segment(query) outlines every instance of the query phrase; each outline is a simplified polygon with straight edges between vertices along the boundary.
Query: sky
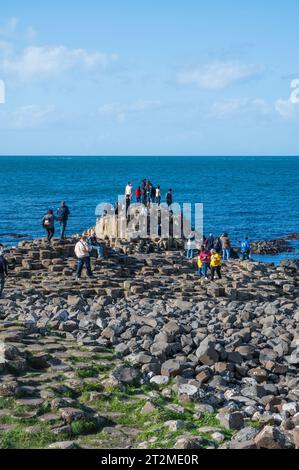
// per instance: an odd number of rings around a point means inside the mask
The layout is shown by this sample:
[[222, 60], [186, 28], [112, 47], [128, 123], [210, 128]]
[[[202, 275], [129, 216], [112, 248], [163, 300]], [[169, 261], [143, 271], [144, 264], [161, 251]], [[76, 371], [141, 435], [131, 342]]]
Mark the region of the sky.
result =
[[298, 0], [247, 1], [233, 0], [100, 0], [39, 2], [31, 0], [11, 0], [1, 5], [0, 14], [0, 155], [253, 155], [299, 155], [299, 121]]

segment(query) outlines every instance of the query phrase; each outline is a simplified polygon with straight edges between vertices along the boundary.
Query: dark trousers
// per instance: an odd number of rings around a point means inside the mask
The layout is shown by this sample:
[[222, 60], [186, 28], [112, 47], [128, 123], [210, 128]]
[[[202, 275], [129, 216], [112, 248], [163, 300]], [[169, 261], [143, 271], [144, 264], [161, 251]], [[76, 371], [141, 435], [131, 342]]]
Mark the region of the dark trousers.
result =
[[77, 268], [76, 277], [80, 278], [81, 276], [84, 265], [85, 265], [87, 272], [88, 276], [91, 277], [92, 277], [91, 264], [90, 260], [90, 256], [85, 256], [87, 257], [79, 258], [77, 264]]
[[242, 258], [243, 262], [245, 260], [249, 260], [250, 258], [250, 251], [245, 251], [247, 252], [242, 252]]
[[219, 279], [221, 279], [222, 278], [221, 273], [221, 266], [217, 266], [215, 267], [211, 267], [211, 280], [214, 280], [215, 271], [217, 274]]
[[53, 238], [55, 231], [55, 229], [53, 228], [49, 228], [45, 229], [47, 230], [47, 237], [48, 241], [51, 241], [52, 237]]
[[66, 227], [67, 225], [67, 221], [63, 221], [61, 222], [60, 223], [60, 237], [61, 241], [63, 238], [64, 240]]
[[5, 280], [5, 275], [4, 273], [0, 273], [0, 297], [2, 293], [4, 288]]

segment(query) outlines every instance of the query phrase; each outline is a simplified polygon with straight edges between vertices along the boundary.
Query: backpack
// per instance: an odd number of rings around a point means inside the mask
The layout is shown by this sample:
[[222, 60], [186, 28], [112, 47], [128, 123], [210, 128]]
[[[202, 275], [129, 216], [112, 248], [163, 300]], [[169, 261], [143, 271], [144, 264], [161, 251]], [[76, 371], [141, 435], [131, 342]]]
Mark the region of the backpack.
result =
[[42, 223], [43, 227], [47, 228], [48, 227], [50, 226], [50, 222], [49, 217], [46, 216], [43, 220]]

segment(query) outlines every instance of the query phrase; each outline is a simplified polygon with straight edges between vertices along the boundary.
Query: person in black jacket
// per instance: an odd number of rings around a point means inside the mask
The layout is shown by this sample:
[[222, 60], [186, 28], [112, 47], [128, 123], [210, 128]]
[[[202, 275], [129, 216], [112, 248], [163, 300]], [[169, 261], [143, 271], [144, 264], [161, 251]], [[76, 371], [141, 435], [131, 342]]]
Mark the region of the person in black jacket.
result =
[[166, 195], [166, 202], [169, 208], [172, 205], [173, 201], [173, 196], [172, 189], [169, 189]]
[[65, 202], [66, 201], [62, 201], [61, 204], [60, 208], [57, 211], [58, 219], [60, 223], [60, 240], [63, 240], [65, 236], [65, 232], [68, 220], [69, 214], [70, 216], [70, 211], [68, 207]]
[[3, 245], [0, 245], [0, 298], [1, 296], [4, 288], [5, 282], [5, 277], [8, 276], [8, 265], [3, 253]]

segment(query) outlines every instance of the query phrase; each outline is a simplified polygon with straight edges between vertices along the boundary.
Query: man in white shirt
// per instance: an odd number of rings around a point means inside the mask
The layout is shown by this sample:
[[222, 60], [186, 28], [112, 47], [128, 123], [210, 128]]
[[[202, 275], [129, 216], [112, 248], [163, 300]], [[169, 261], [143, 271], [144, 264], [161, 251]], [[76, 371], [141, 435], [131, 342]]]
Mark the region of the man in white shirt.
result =
[[129, 196], [131, 200], [132, 198], [133, 190], [132, 186], [130, 182], [128, 182], [128, 184], [126, 186], [125, 191], [125, 195], [126, 197]]
[[79, 241], [76, 243], [75, 248], [75, 254], [78, 260], [77, 266], [76, 279], [80, 279], [84, 265], [85, 265], [87, 272], [88, 277], [92, 278], [93, 276], [91, 268], [90, 257], [90, 253], [92, 249], [88, 243], [87, 241], [87, 237], [83, 235], [82, 235]]

